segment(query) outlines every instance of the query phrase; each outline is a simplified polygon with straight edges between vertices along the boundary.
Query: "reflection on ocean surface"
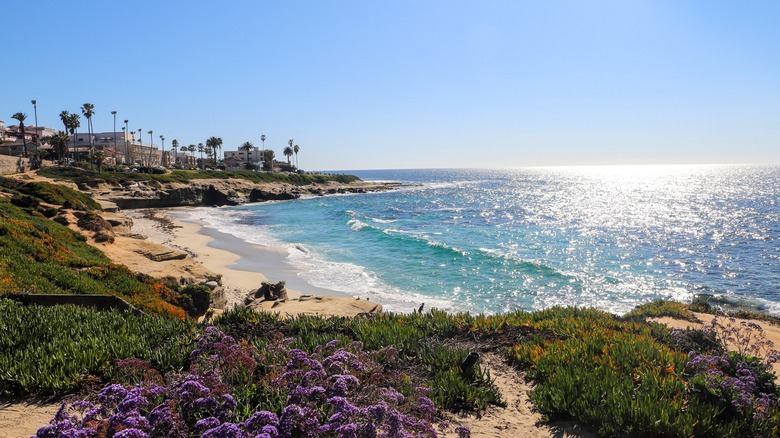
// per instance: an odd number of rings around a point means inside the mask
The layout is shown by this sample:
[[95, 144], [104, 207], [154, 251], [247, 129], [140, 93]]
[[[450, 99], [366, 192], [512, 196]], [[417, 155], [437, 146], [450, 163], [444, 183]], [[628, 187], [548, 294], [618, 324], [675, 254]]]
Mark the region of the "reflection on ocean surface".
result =
[[403, 181], [416, 185], [396, 192], [316, 198], [215, 210], [205, 209], [196, 212], [212, 226], [255, 243], [288, 246], [290, 260], [302, 270], [299, 275], [312, 284], [383, 302], [389, 310], [410, 311], [421, 303], [450, 310], [494, 312], [565, 305], [593, 306], [621, 314], [642, 302], [663, 297], [683, 301], [700, 292], [780, 313], [780, 205], [780, 168], [760, 166], [611, 166], [478, 170], [413, 170], [349, 172], [366, 179]]

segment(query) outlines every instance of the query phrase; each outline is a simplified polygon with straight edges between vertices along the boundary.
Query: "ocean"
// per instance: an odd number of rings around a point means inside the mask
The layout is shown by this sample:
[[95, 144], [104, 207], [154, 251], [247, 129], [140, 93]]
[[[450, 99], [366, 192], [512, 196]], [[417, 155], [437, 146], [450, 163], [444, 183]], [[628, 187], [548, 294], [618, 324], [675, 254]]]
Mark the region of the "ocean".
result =
[[365, 180], [406, 182], [404, 189], [380, 193], [318, 197], [288, 201], [191, 210], [191, 216], [211, 228], [257, 245], [284, 248], [296, 276], [306, 284], [380, 302], [388, 311], [411, 312], [425, 302], [426, 308], [489, 313], [541, 309], [553, 306], [589, 306], [619, 314], [657, 298], [688, 301], [696, 294], [707, 294], [714, 302], [780, 315], [780, 166], [685, 166], [655, 166], [558, 167], [478, 170], [460, 169], [346, 171]]

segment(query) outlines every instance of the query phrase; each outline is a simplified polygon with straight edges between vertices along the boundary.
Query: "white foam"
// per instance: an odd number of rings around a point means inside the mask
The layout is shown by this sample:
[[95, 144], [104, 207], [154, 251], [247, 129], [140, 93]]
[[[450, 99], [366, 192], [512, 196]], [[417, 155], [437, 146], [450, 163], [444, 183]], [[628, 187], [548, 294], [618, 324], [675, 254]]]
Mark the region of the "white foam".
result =
[[254, 225], [242, 223], [242, 219], [253, 217], [253, 212], [249, 211], [223, 208], [201, 207], [187, 210], [189, 219], [196, 221], [206, 227], [214, 229], [220, 232], [232, 235], [247, 242], [261, 246], [285, 246], [285, 244], [276, 238], [268, 226], [258, 225]]
[[434, 298], [426, 295], [402, 290], [385, 283], [373, 273], [358, 265], [327, 260], [315, 252], [301, 247], [301, 245], [290, 245], [288, 249], [288, 260], [300, 270], [299, 276], [313, 286], [340, 292], [356, 297], [369, 299], [382, 304], [386, 311], [408, 313], [417, 309], [421, 303], [425, 303], [427, 308], [435, 307], [443, 310], [452, 311], [467, 310], [462, 308], [458, 308], [452, 301]]
[[347, 223], [353, 231], [357, 231], [368, 226], [369, 225], [357, 219], [352, 219], [347, 222]]

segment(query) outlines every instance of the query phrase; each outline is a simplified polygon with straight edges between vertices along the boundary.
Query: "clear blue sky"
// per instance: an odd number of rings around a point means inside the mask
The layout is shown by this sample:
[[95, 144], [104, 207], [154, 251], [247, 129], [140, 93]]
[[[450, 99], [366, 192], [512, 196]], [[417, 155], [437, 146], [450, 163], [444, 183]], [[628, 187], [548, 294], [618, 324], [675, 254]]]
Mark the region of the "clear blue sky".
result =
[[59, 111], [76, 111], [85, 101], [95, 104], [95, 130], [113, 130], [110, 110], [118, 110], [118, 120], [130, 119], [130, 129], [166, 135], [166, 148], [174, 137], [184, 144], [203, 142], [211, 135], [224, 138], [224, 149], [235, 149], [245, 140], [259, 145], [261, 132], [278, 157], [290, 137], [300, 146], [299, 162], [303, 169], [343, 169], [673, 163], [780, 163], [780, 1], [471, 1], [373, 0], [337, 1], [30, 1], [5, 5], [3, 25], [4, 55], [0, 67], [0, 119], [11, 125], [13, 112], [34, 113], [30, 100], [37, 99], [40, 125], [60, 127]]

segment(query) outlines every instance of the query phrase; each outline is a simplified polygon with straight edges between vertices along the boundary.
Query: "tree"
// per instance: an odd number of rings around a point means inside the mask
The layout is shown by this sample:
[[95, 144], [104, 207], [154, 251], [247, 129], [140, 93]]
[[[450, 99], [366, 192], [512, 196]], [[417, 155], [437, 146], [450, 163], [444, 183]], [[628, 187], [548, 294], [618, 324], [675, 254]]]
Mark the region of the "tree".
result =
[[116, 117], [117, 111], [112, 109], [111, 113], [113, 117], [113, 140], [114, 146], [113, 144], [114, 156], [114, 163], [116, 166], [117, 162], [117, 152], [116, 131]]
[[284, 148], [283, 153], [287, 158], [288, 165], [290, 165], [290, 158], [293, 154], [293, 148], [290, 146]]
[[177, 139], [173, 139], [172, 142], [172, 149], [174, 153], [174, 166], [176, 165], [177, 159], [177, 152], [179, 148], [179, 143]]
[[81, 108], [83, 114], [87, 120], [87, 126], [89, 138], [90, 156], [94, 153], [93, 136], [92, 121], [92, 117], [94, 113], [94, 105], [89, 103], [84, 103]]
[[77, 131], [80, 126], [80, 116], [76, 113], [69, 113], [68, 116], [68, 124], [70, 133], [73, 137], [73, 142], [74, 148], [73, 152], [77, 161], [79, 157], [78, 150], [76, 147], [76, 143]]
[[93, 164], [97, 166], [99, 172], [102, 171], [102, 166], [105, 160], [105, 152], [103, 151], [95, 151], [95, 152], [92, 157]]
[[35, 131], [35, 139], [37, 144], [36, 146], [36, 150], [40, 150], [40, 143], [41, 139], [39, 137], [38, 125], [37, 110], [37, 100], [32, 98], [31, 102], [34, 107], [34, 111]]
[[19, 122], [19, 129], [21, 133], [23, 142], [23, 152], [25, 157], [27, 157], [27, 152], [26, 139], [24, 122], [28, 116], [25, 113], [18, 112], [11, 116], [11, 117]]
[[299, 168], [298, 163], [298, 158], [297, 156], [300, 149], [300, 148], [297, 144], [293, 146], [293, 151], [295, 155], [296, 167], [297, 170]]
[[[213, 157], [212, 153], [214, 152], [214, 148], [211, 147], [207, 145], [204, 148], [204, 149], [207, 159], [211, 160]], [[204, 166], [205, 168], [205, 164], [204, 162]]]
[[57, 133], [51, 136], [46, 136], [43, 140], [51, 145], [58, 157], [58, 161], [62, 161], [67, 153], [69, 138], [67, 132], [63, 131], [58, 131]]
[[272, 172], [273, 170], [273, 163], [275, 158], [275, 154], [273, 150], [268, 149], [263, 151], [264, 157], [263, 155], [264, 166], [267, 167], [267, 170]]
[[208, 139], [207, 138], [206, 144], [207, 146], [212, 148], [214, 152], [214, 165], [216, 165], [217, 157], [217, 150], [221, 150], [223, 142], [222, 138], [213, 136]]
[[204, 147], [203, 143], [199, 143], [197, 149], [200, 154], [200, 160], [199, 167], [202, 168], [203, 166], [203, 157]]
[[[153, 164], [153, 159], [152, 155], [153, 149], [153, 130], [149, 130], [148, 133], [150, 136], [149, 156], [148, 165], [150, 168]], [[151, 169], [150, 172], [151, 174]]]
[[265, 134], [262, 134], [260, 137], [262, 144], [263, 153], [262, 151], [263, 163], [263, 168], [260, 170], [264, 170], [266, 166], [265, 159], [265, 150], [264, 143], [266, 139], [267, 138]]
[[158, 136], [161, 140], [161, 165], [165, 167], [167, 165], [166, 161], [165, 152], [165, 137], [162, 135]]
[[246, 152], [246, 157], [245, 162], [249, 162], [249, 153], [254, 147], [254, 146], [251, 142], [247, 141], [246, 140], [238, 149]]
[[123, 134], [125, 146], [125, 162], [129, 164], [132, 163], [130, 153], [128, 140], [129, 132], [129, 120], [125, 118], [124, 122], [125, 126], [123, 129]]

